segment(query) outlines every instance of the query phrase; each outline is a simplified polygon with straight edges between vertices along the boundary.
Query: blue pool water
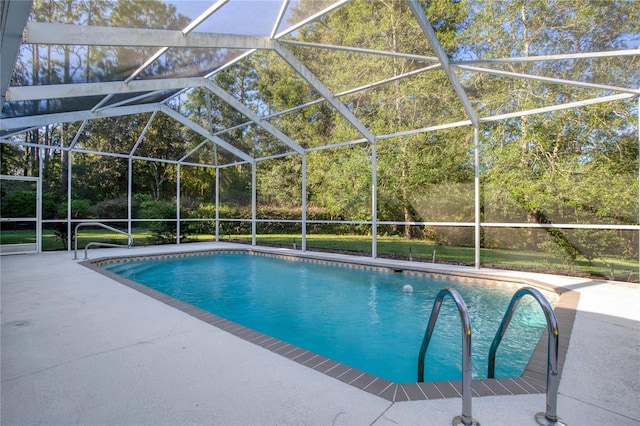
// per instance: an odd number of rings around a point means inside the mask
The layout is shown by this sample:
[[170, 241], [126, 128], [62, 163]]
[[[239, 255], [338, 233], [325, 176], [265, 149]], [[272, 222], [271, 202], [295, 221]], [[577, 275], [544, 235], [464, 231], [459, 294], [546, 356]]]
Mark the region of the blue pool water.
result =
[[[417, 357], [436, 295], [443, 287], [453, 287], [461, 294], [469, 310], [472, 327], [473, 378], [484, 378], [487, 374], [487, 358], [491, 342], [514, 292], [394, 273], [383, 273], [247, 254], [220, 253], [208, 255], [158, 260], [136, 261], [107, 266], [108, 270], [237, 323], [369, 373], [398, 383], [415, 382], [417, 378]], [[532, 298], [524, 297], [521, 302], [497, 353], [496, 364], [496, 377], [520, 377], [546, 324], [543, 313]], [[445, 297], [425, 361], [425, 381], [456, 380], [461, 379], [461, 325], [458, 312], [452, 299]], [[413, 286], [413, 293], [402, 292], [406, 284]]]

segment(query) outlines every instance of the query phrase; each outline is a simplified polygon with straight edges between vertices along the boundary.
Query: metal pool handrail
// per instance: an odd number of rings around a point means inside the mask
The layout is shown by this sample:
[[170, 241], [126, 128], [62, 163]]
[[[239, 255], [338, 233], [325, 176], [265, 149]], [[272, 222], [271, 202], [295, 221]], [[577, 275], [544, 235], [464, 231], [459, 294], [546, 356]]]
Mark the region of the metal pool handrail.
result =
[[470, 319], [465, 302], [457, 291], [451, 288], [444, 288], [437, 294], [420, 350], [418, 360], [418, 382], [424, 382], [424, 359], [436, 322], [443, 300], [446, 295], [450, 295], [456, 304], [461, 318], [463, 335], [462, 344], [462, 414], [453, 418], [453, 425], [462, 425], [467, 426], [474, 425], [479, 426], [478, 422], [472, 418], [472, 388], [471, 384], [472, 374], [471, 339], [471, 326]]
[[85, 226], [98, 226], [117, 233], [125, 235], [128, 237], [128, 245], [110, 243], [92, 242], [89, 243], [85, 246], [84, 251], [85, 255], [84, 260], [88, 259], [88, 248], [92, 246], [97, 247], [97, 246], [104, 247], [123, 247], [130, 248], [133, 244], [133, 239], [131, 234], [110, 226], [97, 222], [81, 222], [76, 226], [75, 231], [75, 235], [74, 260], [78, 259], [77, 255], [78, 235], [78, 228]]
[[546, 413], [537, 413], [535, 417], [538, 424], [545, 426], [556, 426], [567, 425], [562, 420], [557, 417], [557, 396], [559, 384], [558, 367], [558, 349], [559, 333], [557, 321], [555, 314], [549, 303], [538, 290], [530, 287], [523, 287], [516, 292], [512, 298], [504, 317], [492, 342], [489, 353], [488, 370], [488, 378], [494, 378], [495, 374], [495, 358], [497, 349], [503, 337], [515, 311], [522, 297], [528, 294], [535, 298], [541, 307], [547, 320], [548, 338], [547, 375], [546, 388]]

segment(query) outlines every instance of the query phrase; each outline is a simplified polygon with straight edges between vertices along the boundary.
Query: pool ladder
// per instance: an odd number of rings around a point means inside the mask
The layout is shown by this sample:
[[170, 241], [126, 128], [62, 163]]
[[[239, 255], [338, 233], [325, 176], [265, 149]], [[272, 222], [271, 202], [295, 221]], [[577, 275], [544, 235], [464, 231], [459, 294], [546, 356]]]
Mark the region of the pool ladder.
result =
[[527, 287], [523, 287], [516, 292], [513, 296], [492, 343], [489, 351], [488, 374], [488, 378], [494, 378], [495, 368], [495, 357], [497, 349], [503, 337], [515, 311], [522, 297], [528, 294], [532, 296], [538, 303], [546, 316], [548, 336], [547, 364], [546, 387], [546, 411], [537, 413], [535, 416], [537, 423], [543, 426], [566, 426], [565, 422], [558, 418], [556, 411], [557, 407], [557, 395], [559, 386], [558, 361], [559, 330], [555, 314], [549, 303], [539, 291], [533, 288]]
[[[495, 354], [517, 307], [522, 297], [528, 294], [535, 298], [541, 307], [547, 320], [548, 338], [547, 371], [546, 402], [546, 411], [535, 414], [536, 422], [543, 426], [566, 426], [565, 422], [558, 418], [556, 413], [557, 405], [557, 395], [559, 383], [558, 368], [558, 329], [557, 320], [550, 304], [538, 290], [529, 287], [525, 287], [518, 290], [513, 296], [501, 323], [490, 347], [488, 373], [488, 378], [494, 378], [495, 368]], [[461, 319], [463, 335], [462, 342], [462, 414], [453, 418], [452, 426], [479, 426], [479, 422], [472, 417], [472, 385], [471, 328], [468, 310], [464, 301], [457, 291], [451, 288], [443, 288], [436, 297], [429, 321], [418, 356], [418, 382], [424, 382], [424, 359], [439, 313], [444, 298], [449, 294], [456, 304]]]
[[130, 248], [133, 244], [133, 238], [131, 234], [110, 226], [99, 222], [81, 222], [76, 226], [74, 231], [75, 239], [74, 256], [73, 261], [78, 259], [77, 253], [78, 247], [78, 230], [80, 227], [97, 226], [101, 227], [108, 230], [121, 234], [128, 236], [128, 242], [126, 245], [122, 244], [118, 244], [97, 242], [90, 242], [85, 246], [84, 251], [84, 260], [88, 260], [88, 250], [90, 246], [97, 247], [123, 247]]

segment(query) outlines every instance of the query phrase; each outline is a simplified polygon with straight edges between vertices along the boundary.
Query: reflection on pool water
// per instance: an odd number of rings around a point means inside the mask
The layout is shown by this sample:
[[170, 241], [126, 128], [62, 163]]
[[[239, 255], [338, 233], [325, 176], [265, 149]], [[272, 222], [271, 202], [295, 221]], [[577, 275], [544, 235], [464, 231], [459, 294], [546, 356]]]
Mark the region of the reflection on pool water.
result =
[[[179, 257], [160, 260], [130, 261], [104, 267], [112, 272], [237, 323], [350, 366], [397, 383], [415, 382], [417, 377], [417, 358], [436, 294], [444, 287], [454, 287], [464, 299], [470, 314], [472, 329], [473, 379], [485, 378], [487, 374], [487, 358], [492, 340], [515, 290], [496, 289], [397, 273], [387, 273], [242, 253], [218, 253], [202, 256]], [[546, 324], [544, 315], [533, 298], [525, 297], [521, 301], [496, 356], [496, 378], [521, 376]], [[425, 381], [461, 380], [461, 322], [452, 298], [445, 298], [425, 360]], [[406, 291], [409, 285], [414, 291]]]

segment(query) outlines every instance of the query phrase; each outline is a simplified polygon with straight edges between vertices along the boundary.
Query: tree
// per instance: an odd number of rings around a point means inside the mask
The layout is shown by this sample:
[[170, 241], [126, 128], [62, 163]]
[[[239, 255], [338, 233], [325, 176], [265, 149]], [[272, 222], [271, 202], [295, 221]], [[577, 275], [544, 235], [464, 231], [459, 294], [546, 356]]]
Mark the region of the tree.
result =
[[[442, 86], [450, 87], [443, 72], [422, 73], [417, 77], [400, 81], [393, 78], [426, 66], [422, 62], [395, 57], [390, 58], [328, 50], [318, 54], [317, 50], [296, 48], [294, 52], [318, 77], [334, 93], [353, 87], [353, 82], [370, 83], [387, 79], [393, 80], [374, 89], [360, 91], [340, 99], [374, 134], [388, 134], [450, 119], [453, 110], [463, 111], [452, 90], [442, 90]], [[431, 134], [400, 138], [378, 143], [378, 178], [381, 190], [379, 199], [380, 209], [389, 219], [410, 222], [420, 220], [415, 204], [415, 193], [425, 185], [424, 176], [432, 176], [433, 183], [442, 182], [442, 176], [447, 176], [455, 181], [463, 181], [469, 178], [468, 146], [457, 145], [453, 162], [466, 167], [445, 168], [451, 163], [442, 156], [447, 141]], [[365, 48], [426, 55], [433, 55], [422, 31], [417, 25], [406, 25], [414, 20], [405, 3], [400, 1], [373, 2], [355, 1], [324, 17], [319, 21], [300, 30], [298, 38], [303, 41], [337, 45], [354, 45]], [[352, 206], [341, 199], [349, 194], [335, 188], [363, 188], [371, 185], [369, 172], [371, 163], [369, 146], [325, 151], [309, 159], [309, 186], [316, 202], [328, 206]], [[435, 0], [424, 5], [425, 11], [447, 51], [456, 50], [456, 27], [466, 18], [466, 10], [462, 4]], [[324, 128], [316, 129], [324, 134], [322, 142], [343, 142], [363, 137], [356, 133], [349, 123], [330, 110], [329, 119], [323, 119]], [[277, 100], [289, 97], [289, 93], [300, 93], [301, 88], [281, 83], [270, 87], [270, 95]], [[372, 217], [368, 203], [362, 203], [358, 213], [347, 213], [349, 217]], [[344, 166], [349, 170], [358, 168], [362, 171], [356, 185], [353, 173], [336, 173], [331, 169]], [[406, 225], [405, 236], [413, 238], [413, 227]], [[354, 199], [360, 200], [360, 196], [352, 192]], [[423, 166], [427, 164], [431, 167], [427, 172]]]
[[[507, 120], [482, 127], [481, 132], [483, 151], [483, 182], [486, 220], [502, 222], [525, 220], [531, 223], [628, 223], [629, 218], [637, 217], [637, 179], [618, 179], [620, 173], [631, 177], [637, 174], [637, 149], [632, 122], [635, 108], [631, 102], [622, 101], [613, 105], [607, 104]], [[489, 58], [530, 57], [560, 53], [596, 52], [624, 48], [628, 34], [636, 34], [640, 28], [637, 20], [627, 18], [640, 13], [640, 5], [636, 2], [601, 2], [525, 1], [503, 2], [495, 1], [473, 11], [462, 38], [472, 48], [464, 54], [481, 59]], [[482, 74], [467, 75], [466, 84], [480, 113], [487, 114], [524, 110], [606, 94], [599, 91], [542, 83], [526, 79], [497, 78]], [[508, 62], [504, 67], [506, 71], [573, 80], [625, 85], [640, 78], [639, 67], [629, 66], [629, 58], [623, 59], [580, 59], [545, 62]], [[559, 229], [549, 229], [543, 241], [531, 228], [528, 240], [529, 248], [552, 246], [571, 261], [580, 255], [591, 258], [590, 249]], [[628, 213], [611, 214], [611, 200], [591, 198], [586, 203], [585, 194], [612, 192], [630, 195], [623, 204]], [[630, 62], [638, 64], [638, 58], [632, 58]]]

